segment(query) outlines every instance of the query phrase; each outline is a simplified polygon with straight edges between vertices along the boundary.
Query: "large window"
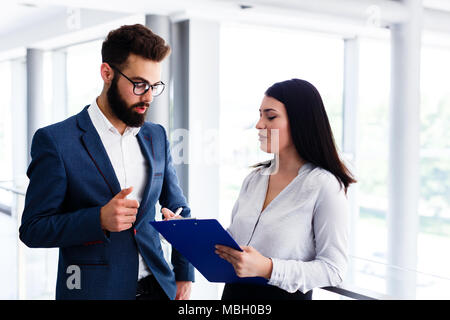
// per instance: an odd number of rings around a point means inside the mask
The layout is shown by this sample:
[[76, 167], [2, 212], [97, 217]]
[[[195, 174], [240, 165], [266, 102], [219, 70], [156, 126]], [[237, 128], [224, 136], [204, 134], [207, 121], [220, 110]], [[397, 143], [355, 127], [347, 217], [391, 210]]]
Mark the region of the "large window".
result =
[[[11, 185], [10, 181], [13, 179], [12, 157], [11, 98], [11, 82], [12, 78], [11, 69], [11, 65], [10, 61], [0, 62], [0, 157], [0, 184], [6, 184]], [[11, 218], [0, 211], [0, 249], [4, 258], [0, 264], [0, 281], [2, 290], [0, 290], [0, 299], [16, 299], [16, 292], [14, 289], [16, 285], [16, 273], [15, 267], [16, 247], [15, 234], [16, 222]], [[5, 207], [11, 207], [13, 203], [13, 195], [6, 190], [0, 189], [0, 206]]]
[[419, 206], [420, 224], [418, 242], [418, 270], [450, 278], [450, 255], [446, 253], [450, 245], [450, 129], [450, 48], [423, 46], [422, 50], [421, 71], [421, 113], [420, 118], [421, 122], [420, 141], [420, 195]]
[[[450, 164], [448, 160], [450, 155], [450, 136], [448, 132], [450, 125], [450, 89], [447, 85], [450, 81], [450, 63], [447, 59], [450, 55], [450, 48], [443, 48], [423, 46], [421, 52], [422, 58], [421, 62], [420, 153], [420, 195], [418, 212], [419, 218], [417, 262], [417, 298], [443, 297], [441, 279], [450, 279], [450, 256], [445, 253], [450, 245]], [[387, 263], [387, 224], [386, 218], [388, 203], [388, 170], [389, 134], [388, 129], [389, 117], [390, 65], [390, 45], [388, 41], [374, 40], [360, 40], [360, 90], [358, 114], [359, 139], [357, 160], [358, 178], [358, 203], [360, 211], [356, 232], [356, 255], [365, 259]], [[367, 276], [364, 280], [372, 289], [381, 292], [385, 291], [385, 274], [367, 267]], [[426, 281], [422, 278], [429, 275]]]
[[[11, 85], [12, 81], [11, 61], [5, 61], [0, 63], [0, 74], [2, 75], [0, 78], [0, 143], [0, 183], [5, 182], [11, 182], [13, 179], [13, 165], [12, 161], [13, 157], [12, 140], [12, 116], [11, 112], [12, 104], [12, 99], [11, 95], [12, 89]], [[0, 205], [12, 206], [12, 196], [10, 192], [0, 189]]]
[[12, 81], [11, 64], [8, 60], [4, 62], [0, 62], [0, 74], [2, 75], [0, 78], [0, 115], [1, 113], [0, 122], [0, 181], [5, 181], [12, 180], [13, 171], [12, 168], [12, 131], [11, 124], [12, 120], [11, 111], [11, 85]]
[[359, 95], [358, 114], [358, 139], [357, 162], [357, 178], [359, 217], [356, 229], [355, 247], [357, 256], [387, 263], [387, 228], [386, 221], [388, 202], [388, 170], [389, 134], [388, 130], [389, 118], [390, 70], [390, 45], [389, 40], [360, 39]]
[[98, 40], [72, 46], [67, 48], [67, 76], [68, 96], [67, 100], [68, 106], [68, 116], [69, 116], [79, 113], [84, 107], [92, 102], [101, 92], [103, 84], [100, 74], [101, 56], [101, 50], [102, 40]]

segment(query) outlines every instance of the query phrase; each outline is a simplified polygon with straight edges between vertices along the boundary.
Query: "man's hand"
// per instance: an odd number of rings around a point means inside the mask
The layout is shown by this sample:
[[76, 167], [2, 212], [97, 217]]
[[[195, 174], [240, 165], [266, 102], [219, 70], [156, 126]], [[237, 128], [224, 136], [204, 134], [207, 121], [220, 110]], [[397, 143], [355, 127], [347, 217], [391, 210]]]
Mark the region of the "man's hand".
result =
[[[189, 300], [191, 291], [192, 282], [190, 281], [176, 281], [177, 289], [175, 300]], [[175, 219], [180, 219], [183, 218], [179, 215], [175, 215], [170, 209], [166, 208], [162, 208], [161, 211], [164, 217], [164, 221]]]
[[192, 283], [191, 281], [176, 281], [177, 289], [175, 300], [189, 300], [191, 291], [191, 287]]
[[177, 217], [171, 210], [167, 208], [162, 208], [161, 211], [164, 217], [164, 221], [175, 219], [181, 219], [182, 217], [181, 215], [177, 215]]
[[122, 190], [104, 206], [100, 209], [100, 217], [101, 225], [102, 229], [112, 232], [119, 232], [131, 228], [136, 219], [136, 215], [138, 210], [139, 204], [137, 200], [131, 200], [126, 198], [132, 191], [133, 187], [131, 187]]
[[270, 279], [272, 271], [273, 264], [271, 259], [264, 256], [252, 247], [248, 246], [241, 246], [242, 252], [229, 247], [220, 245], [215, 245], [216, 249], [215, 253], [232, 264], [238, 277], [253, 277], [258, 276]]

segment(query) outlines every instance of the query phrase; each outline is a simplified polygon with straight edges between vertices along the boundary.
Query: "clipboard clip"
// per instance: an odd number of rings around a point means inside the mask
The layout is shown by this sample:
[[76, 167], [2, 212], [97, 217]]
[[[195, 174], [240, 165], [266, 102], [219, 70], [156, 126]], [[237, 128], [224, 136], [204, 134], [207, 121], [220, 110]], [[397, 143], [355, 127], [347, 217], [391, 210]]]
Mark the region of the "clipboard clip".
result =
[[[165, 220], [167, 221], [171, 221], [176, 222], [176, 220], [195, 220], [198, 218], [192, 217], [183, 217], [181, 216], [178, 218], [170, 220]], [[159, 237], [160, 235], [160, 240], [165, 243], [168, 244], [170, 244], [163, 236], [160, 232]], [[196, 224], [197, 223], [193, 224], [196, 225]]]

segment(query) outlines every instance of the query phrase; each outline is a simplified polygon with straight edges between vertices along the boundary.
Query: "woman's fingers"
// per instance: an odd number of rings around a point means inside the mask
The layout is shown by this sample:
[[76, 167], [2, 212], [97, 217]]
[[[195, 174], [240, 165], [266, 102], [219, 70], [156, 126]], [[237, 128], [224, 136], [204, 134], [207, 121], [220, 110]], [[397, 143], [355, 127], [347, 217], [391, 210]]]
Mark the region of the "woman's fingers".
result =
[[233, 264], [234, 264], [238, 263], [241, 259], [241, 252], [239, 251], [226, 246], [218, 245], [215, 246], [216, 250], [215, 253], [217, 254], [222, 258]]
[[242, 252], [227, 246], [219, 245], [215, 245], [215, 248], [220, 251], [222, 251], [231, 255], [236, 256], [240, 255]]

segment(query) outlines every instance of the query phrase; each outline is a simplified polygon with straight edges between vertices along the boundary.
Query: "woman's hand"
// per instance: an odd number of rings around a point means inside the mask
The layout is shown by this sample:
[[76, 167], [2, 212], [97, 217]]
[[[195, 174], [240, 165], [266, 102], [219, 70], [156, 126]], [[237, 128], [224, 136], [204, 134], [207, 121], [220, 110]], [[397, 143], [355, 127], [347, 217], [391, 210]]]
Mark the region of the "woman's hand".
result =
[[257, 276], [265, 278], [269, 280], [272, 272], [272, 260], [260, 254], [257, 250], [252, 247], [246, 246], [241, 247], [242, 252], [229, 247], [220, 245], [215, 245], [216, 250], [215, 253], [232, 264], [238, 277], [253, 277]]

